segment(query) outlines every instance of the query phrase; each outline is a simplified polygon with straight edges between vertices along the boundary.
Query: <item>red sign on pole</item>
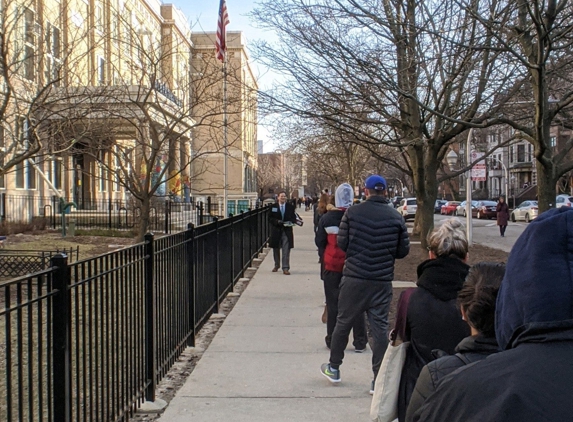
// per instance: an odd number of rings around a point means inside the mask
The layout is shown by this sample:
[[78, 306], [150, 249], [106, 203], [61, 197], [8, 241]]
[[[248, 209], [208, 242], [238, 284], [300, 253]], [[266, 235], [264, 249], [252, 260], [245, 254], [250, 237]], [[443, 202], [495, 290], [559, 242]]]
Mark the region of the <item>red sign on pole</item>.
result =
[[[471, 170], [471, 177], [472, 181], [486, 181], [486, 164], [484, 160], [481, 160], [474, 164]], [[472, 151], [470, 155], [471, 164], [472, 163], [484, 156], [484, 153], [475, 151]]]

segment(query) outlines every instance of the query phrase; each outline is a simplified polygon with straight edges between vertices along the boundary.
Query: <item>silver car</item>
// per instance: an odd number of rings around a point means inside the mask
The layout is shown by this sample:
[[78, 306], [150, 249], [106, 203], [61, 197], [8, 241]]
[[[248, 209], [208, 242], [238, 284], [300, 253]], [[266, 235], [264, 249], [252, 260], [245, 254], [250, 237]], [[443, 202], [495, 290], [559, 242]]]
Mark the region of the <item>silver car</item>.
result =
[[523, 221], [530, 222], [538, 216], [538, 202], [533, 200], [529, 200], [523, 202], [517, 207], [513, 210], [510, 217], [513, 222], [520, 220], [525, 220]]
[[563, 206], [571, 207], [573, 203], [573, 196], [563, 194], [556, 196], [556, 208], [559, 208]]
[[[456, 215], [466, 217], [467, 213], [466, 212], [466, 205], [467, 201], [462, 201], [456, 210]], [[474, 214], [474, 212], [478, 204], [478, 200], [472, 200], [472, 214]]]
[[403, 216], [406, 221], [409, 218], [414, 218], [416, 214], [417, 208], [417, 203], [416, 198], [405, 198], [401, 200], [400, 204], [397, 209], [399, 213]]

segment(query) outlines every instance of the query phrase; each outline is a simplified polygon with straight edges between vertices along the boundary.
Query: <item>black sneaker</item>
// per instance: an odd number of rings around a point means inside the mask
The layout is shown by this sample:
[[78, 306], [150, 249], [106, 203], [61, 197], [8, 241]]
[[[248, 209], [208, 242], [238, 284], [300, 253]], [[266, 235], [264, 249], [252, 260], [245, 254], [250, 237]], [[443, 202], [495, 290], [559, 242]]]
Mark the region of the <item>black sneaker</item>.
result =
[[370, 389], [369, 394], [372, 395], [374, 394], [375, 386], [375, 380], [372, 380]]
[[329, 363], [326, 363], [321, 365], [321, 371], [322, 375], [326, 377], [331, 383], [337, 383], [341, 382], [340, 374], [340, 370], [332, 368]]
[[362, 347], [364, 348], [356, 348], [355, 346], [355, 353], [364, 353], [366, 350], [366, 346]]

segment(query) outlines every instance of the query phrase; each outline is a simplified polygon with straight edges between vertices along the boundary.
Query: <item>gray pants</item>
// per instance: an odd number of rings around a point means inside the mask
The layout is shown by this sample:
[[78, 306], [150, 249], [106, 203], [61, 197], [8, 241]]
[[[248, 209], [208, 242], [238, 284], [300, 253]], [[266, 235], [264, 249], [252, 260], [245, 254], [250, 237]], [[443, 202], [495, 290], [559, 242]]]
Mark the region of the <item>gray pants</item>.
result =
[[290, 262], [290, 250], [289, 243], [287, 235], [283, 232], [281, 236], [280, 243], [280, 248], [273, 248], [273, 254], [275, 266], [276, 268], [280, 268], [281, 254], [282, 249], [282, 270], [290, 270], [289, 260]]

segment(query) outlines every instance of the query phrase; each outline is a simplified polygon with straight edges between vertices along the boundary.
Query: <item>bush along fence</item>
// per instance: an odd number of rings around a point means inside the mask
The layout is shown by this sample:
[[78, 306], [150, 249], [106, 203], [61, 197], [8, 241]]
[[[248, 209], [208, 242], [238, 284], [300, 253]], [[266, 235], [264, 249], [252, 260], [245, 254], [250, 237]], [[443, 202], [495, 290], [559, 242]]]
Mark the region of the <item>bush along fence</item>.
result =
[[[64, 219], [67, 225], [73, 220], [77, 229], [130, 230], [135, 228], [141, 214], [141, 209], [136, 200], [123, 200], [110, 199], [106, 200], [83, 201], [77, 204], [79, 208], [71, 207], [64, 212]], [[150, 231], [166, 233], [174, 233], [185, 229], [188, 223], [199, 225], [212, 222], [214, 217], [222, 218], [227, 216], [219, 205], [207, 197], [205, 202], [195, 200], [191, 197], [191, 202], [182, 202], [158, 197], [152, 203], [150, 214]], [[55, 229], [61, 227], [62, 221], [60, 199], [55, 196], [11, 195], [4, 193], [0, 193], [0, 222], [20, 222], [31, 223]], [[229, 212], [234, 214], [248, 210], [248, 205], [235, 205], [229, 208]]]
[[144, 401], [155, 401], [156, 386], [187, 346], [193, 346], [197, 332], [213, 313], [219, 312], [219, 305], [266, 243], [268, 238], [268, 208], [264, 207], [197, 227], [189, 224], [188, 230], [158, 238], [148, 233], [143, 243], [71, 264], [63, 253], [51, 258], [52, 268], [31, 275], [0, 283], [0, 394], [0, 421], [127, 421]]

